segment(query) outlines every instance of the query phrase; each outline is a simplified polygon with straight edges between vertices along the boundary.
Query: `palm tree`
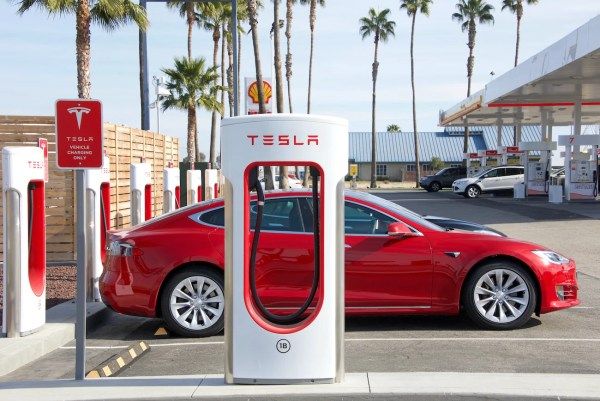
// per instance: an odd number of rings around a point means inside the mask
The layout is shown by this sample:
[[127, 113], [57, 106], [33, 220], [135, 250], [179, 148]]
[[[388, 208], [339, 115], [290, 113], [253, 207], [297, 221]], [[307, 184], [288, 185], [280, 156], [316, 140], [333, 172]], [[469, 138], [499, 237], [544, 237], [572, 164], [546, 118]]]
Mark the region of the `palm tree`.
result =
[[[280, 30], [279, 7], [280, 0], [273, 0], [274, 6], [273, 34], [274, 44], [274, 58], [276, 93], [276, 107], [277, 113], [283, 113], [284, 111], [283, 84], [280, 45]], [[283, 165], [280, 169], [280, 189], [288, 189], [288, 167]]]
[[33, 7], [39, 8], [47, 12], [51, 15], [59, 15], [75, 13], [76, 27], [76, 53], [78, 98], [90, 98], [91, 83], [90, 78], [90, 63], [91, 55], [90, 28], [93, 21], [108, 31], [112, 31], [133, 21], [142, 31], [148, 27], [148, 20], [144, 9], [129, 0], [107, 0], [100, 2], [96, 2], [90, 7], [90, 0], [63, 0], [59, 1], [47, 0], [22, 0], [18, 2], [19, 6], [18, 13], [23, 14]]
[[[494, 7], [483, 0], [459, 0], [456, 6], [458, 12], [452, 14], [452, 19], [461, 23], [461, 28], [463, 32], [468, 32], [468, 41], [467, 45], [469, 49], [469, 56], [467, 62], [467, 75], [468, 79], [467, 94], [468, 98], [471, 94], [471, 84], [474, 65], [474, 50], [476, 39], [476, 33], [477, 23], [482, 24], [494, 23], [494, 18], [492, 14]], [[468, 152], [469, 130], [467, 125], [465, 131], [463, 149], [464, 154]]]
[[[286, 28], [285, 32], [287, 48], [285, 65], [286, 69], [287, 92], [288, 96], [288, 108], [290, 113], [293, 113], [291, 90], [292, 64], [291, 42], [291, 38], [293, 15], [293, 7], [297, 0], [286, 0]], [[298, 173], [298, 168], [296, 168], [296, 173]]]
[[248, 16], [251, 29], [255, 64], [255, 72], [257, 84], [259, 105], [259, 113], [262, 114], [266, 113], [262, 71], [260, 60], [259, 41], [257, 7], [258, 9], [257, 0], [247, 0]]
[[389, 126], [388, 124], [386, 131], [392, 133], [399, 133], [401, 132], [401, 128], [396, 124], [390, 124]]
[[192, 55], [192, 34], [194, 25], [199, 22], [199, 17], [197, 13], [196, 14], [197, 7], [201, 5], [196, 3], [197, 2], [182, 0], [172, 0], [167, 3], [167, 7], [174, 9], [178, 9], [180, 16], [186, 20], [187, 28], [187, 56], [191, 61]]
[[[208, 2], [199, 4], [199, 8], [200, 14], [198, 22], [201, 27], [208, 31], [212, 32], [213, 46], [213, 68], [217, 69], [218, 65], [219, 43], [221, 39], [221, 31], [222, 27], [227, 21], [227, 16], [224, 5], [220, 3], [215, 3]], [[212, 113], [211, 124], [211, 133], [209, 157], [211, 168], [214, 168], [216, 161], [216, 146], [217, 126], [218, 122], [217, 111], [213, 109]], [[223, 97], [220, 102], [223, 103]], [[222, 81], [221, 86], [224, 86]]]
[[374, 60], [372, 66], [372, 144], [371, 167], [371, 188], [376, 188], [376, 85], [379, 65], [378, 58], [378, 49], [380, 41], [386, 43], [389, 37], [395, 36], [395, 22], [388, 19], [391, 12], [388, 8], [380, 12], [371, 7], [368, 13], [368, 17], [364, 17], [359, 20], [360, 24], [359, 32], [363, 40], [370, 36], [374, 36]]
[[408, 15], [412, 19], [411, 28], [411, 42], [410, 46], [411, 66], [412, 107], [413, 121], [414, 148], [416, 172], [416, 187], [419, 188], [420, 174], [419, 143], [419, 139], [417, 127], [416, 110], [416, 98], [414, 72], [414, 37], [416, 17], [418, 12], [429, 17], [429, 8], [433, 0], [401, 0], [402, 2], [400, 6], [401, 9], [405, 9]]
[[205, 58], [191, 58], [182, 57], [174, 59], [174, 68], [162, 69], [162, 71], [168, 78], [166, 85], [171, 94], [165, 97], [162, 105], [163, 111], [173, 108], [188, 111], [187, 149], [188, 161], [193, 165], [196, 160], [196, 143], [197, 131], [196, 108], [200, 107], [210, 111], [222, 112], [223, 105], [217, 101], [218, 91], [223, 89], [217, 82], [219, 75], [215, 66], [207, 68]]
[[516, 40], [515, 55], [514, 66], [518, 65], [520, 42], [520, 32], [521, 22], [524, 12], [523, 3], [530, 5], [538, 4], [539, 0], [503, 0], [503, 5], [501, 10], [509, 9], [508, 10], [516, 15], [517, 23]]

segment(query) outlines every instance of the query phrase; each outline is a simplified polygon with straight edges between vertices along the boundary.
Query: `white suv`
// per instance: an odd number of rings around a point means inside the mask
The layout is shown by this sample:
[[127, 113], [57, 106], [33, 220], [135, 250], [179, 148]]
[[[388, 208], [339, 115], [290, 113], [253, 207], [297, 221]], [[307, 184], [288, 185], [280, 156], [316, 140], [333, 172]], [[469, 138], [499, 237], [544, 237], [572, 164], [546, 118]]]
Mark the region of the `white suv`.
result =
[[524, 166], [502, 166], [500, 167], [494, 167], [487, 170], [474, 177], [461, 179], [454, 181], [452, 187], [454, 193], [462, 195], [467, 198], [476, 198], [482, 193], [489, 193], [514, 190], [515, 184], [524, 182]]

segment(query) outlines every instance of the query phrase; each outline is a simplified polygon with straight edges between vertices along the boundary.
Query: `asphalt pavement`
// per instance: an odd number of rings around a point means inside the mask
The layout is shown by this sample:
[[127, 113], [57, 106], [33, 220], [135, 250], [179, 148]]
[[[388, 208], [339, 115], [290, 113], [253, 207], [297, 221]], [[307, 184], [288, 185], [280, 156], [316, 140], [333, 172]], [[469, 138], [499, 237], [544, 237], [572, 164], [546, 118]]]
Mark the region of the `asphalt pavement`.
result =
[[[485, 197], [468, 201], [447, 191], [432, 194], [424, 191], [401, 191], [397, 192], [376, 192], [380, 196], [420, 213], [468, 220], [488, 225], [513, 237], [547, 246], [574, 258], [578, 263], [581, 305], [575, 308], [535, 317], [522, 329], [505, 332], [480, 330], [464, 317], [394, 317], [348, 318], [346, 322], [346, 371], [351, 372], [447, 372], [600, 374], [600, 219], [600, 204], [577, 204], [552, 206], [541, 200], [519, 201], [504, 197]], [[119, 373], [119, 377], [218, 374], [223, 374], [223, 336], [198, 339], [189, 339], [172, 336], [156, 336], [155, 332], [163, 326], [161, 320], [140, 318], [113, 314], [104, 326], [88, 334], [88, 370], [92, 368], [137, 340], [147, 340], [152, 350]], [[25, 367], [3, 377], [0, 381], [73, 378], [74, 342]], [[468, 400], [480, 398], [447, 395], [438, 397], [411, 396], [402, 399], [415, 400]], [[387, 395], [344, 396], [344, 400], [385, 400]], [[302, 397], [302, 401], [327, 397]]]

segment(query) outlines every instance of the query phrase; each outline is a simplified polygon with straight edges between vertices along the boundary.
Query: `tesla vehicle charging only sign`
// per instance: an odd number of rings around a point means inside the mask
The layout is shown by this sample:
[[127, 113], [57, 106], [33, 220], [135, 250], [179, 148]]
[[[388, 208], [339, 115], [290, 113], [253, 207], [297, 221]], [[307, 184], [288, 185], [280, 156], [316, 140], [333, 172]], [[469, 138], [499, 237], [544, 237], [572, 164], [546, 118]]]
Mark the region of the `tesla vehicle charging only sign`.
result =
[[72, 100], [57, 100], [56, 105], [56, 120], [57, 164], [59, 168], [69, 169], [101, 168], [103, 163], [103, 142], [102, 109], [101, 102], [97, 100], [79, 99]]

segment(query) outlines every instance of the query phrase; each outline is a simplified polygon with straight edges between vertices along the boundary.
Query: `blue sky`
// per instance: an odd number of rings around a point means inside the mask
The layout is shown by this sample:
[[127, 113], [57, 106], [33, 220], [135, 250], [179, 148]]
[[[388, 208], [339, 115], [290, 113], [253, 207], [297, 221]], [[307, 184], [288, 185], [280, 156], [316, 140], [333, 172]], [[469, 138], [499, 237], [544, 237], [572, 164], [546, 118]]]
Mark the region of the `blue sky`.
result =
[[[380, 70], [378, 82], [377, 128], [382, 131], [391, 123], [398, 124], [405, 131], [412, 131], [409, 46], [411, 21], [399, 8], [399, 0], [376, 0], [356, 1], [328, 0], [327, 7], [318, 9], [313, 87], [313, 113], [337, 115], [349, 119], [351, 131], [370, 131], [372, 40], [362, 41], [358, 34], [359, 18], [365, 15], [370, 7], [392, 9], [391, 17], [397, 22], [396, 37], [380, 47]], [[75, 33], [74, 16], [51, 17], [37, 9], [19, 17], [14, 3], [2, 1], [0, 5], [0, 73], [0, 114], [52, 115], [55, 99], [76, 97]], [[466, 96], [466, 35], [451, 18], [456, 2], [452, 0], [435, 0], [429, 18], [418, 16], [416, 31], [416, 62], [417, 110], [420, 131], [437, 130], [438, 111], [454, 105]], [[109, 33], [96, 26], [92, 29], [92, 96], [103, 101], [105, 121], [134, 126], [140, 126], [139, 86], [138, 79], [138, 31], [131, 26]], [[521, 61], [536, 53], [594, 17], [600, 10], [596, 0], [541, 0], [537, 6], [526, 7], [522, 30]], [[473, 90], [480, 90], [490, 79], [491, 70], [499, 75], [513, 67], [516, 17], [506, 11], [500, 12], [501, 0], [489, 0], [495, 7], [495, 26], [482, 26], [478, 29]], [[186, 25], [176, 12], [161, 4], [149, 4], [148, 9], [151, 26], [148, 33], [150, 75], [160, 75], [160, 69], [172, 65], [174, 56], [186, 55]], [[293, 104], [296, 112], [306, 111], [309, 45], [308, 7], [296, 6], [293, 30]], [[266, 76], [270, 74], [268, 29], [272, 18], [272, 2], [264, 1], [265, 7], [260, 16], [262, 64]], [[161, 132], [185, 139], [186, 117], [182, 111], [161, 112]], [[194, 29], [193, 54], [212, 58], [212, 40], [209, 32]], [[241, 77], [254, 75], [250, 35], [244, 38]], [[199, 112], [200, 149], [207, 152], [211, 118], [207, 113]], [[151, 110], [151, 127], [156, 128], [156, 112]]]

